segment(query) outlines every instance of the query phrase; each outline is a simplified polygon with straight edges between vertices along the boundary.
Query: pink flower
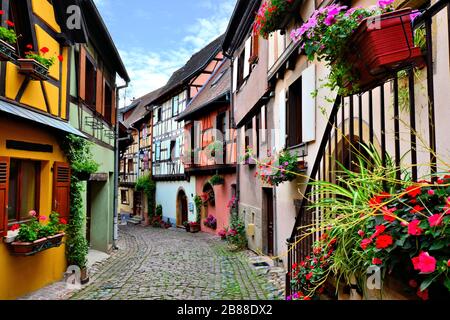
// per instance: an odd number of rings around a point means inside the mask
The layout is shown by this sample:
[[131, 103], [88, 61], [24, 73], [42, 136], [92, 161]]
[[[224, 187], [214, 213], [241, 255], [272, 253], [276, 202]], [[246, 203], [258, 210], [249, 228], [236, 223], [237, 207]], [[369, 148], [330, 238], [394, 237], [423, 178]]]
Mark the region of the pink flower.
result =
[[431, 227], [436, 227], [441, 225], [443, 221], [443, 216], [440, 214], [436, 214], [428, 218], [428, 221]]
[[46, 221], [47, 219], [47, 217], [45, 216], [40, 216], [39, 219], [41, 221]]
[[428, 191], [428, 195], [433, 196], [435, 195], [435, 191], [431, 189]]
[[37, 212], [33, 210], [32, 209], [29, 213], [30, 216], [35, 217], [37, 216]]
[[395, 0], [379, 0], [378, 2], [378, 6], [381, 8], [385, 8], [391, 5], [394, 1]]
[[372, 240], [370, 239], [366, 239], [362, 240], [361, 244], [361, 248], [364, 250], [367, 250], [367, 248], [372, 242]]
[[408, 233], [411, 235], [415, 236], [419, 236], [421, 235], [423, 231], [419, 226], [419, 224], [422, 222], [419, 220], [413, 220], [415, 221], [410, 222], [408, 226]]
[[422, 252], [419, 256], [412, 259], [412, 261], [415, 270], [419, 271], [423, 274], [427, 274], [432, 273], [436, 270], [436, 265], [437, 261], [434, 257], [430, 256], [428, 252]]
[[363, 238], [365, 236], [365, 232], [363, 230], [359, 230], [358, 233], [359, 236]]
[[389, 209], [387, 207], [383, 207], [382, 209], [384, 220], [390, 222], [394, 222], [396, 219], [396, 215], [394, 214], [397, 210], [397, 208], [393, 208]]

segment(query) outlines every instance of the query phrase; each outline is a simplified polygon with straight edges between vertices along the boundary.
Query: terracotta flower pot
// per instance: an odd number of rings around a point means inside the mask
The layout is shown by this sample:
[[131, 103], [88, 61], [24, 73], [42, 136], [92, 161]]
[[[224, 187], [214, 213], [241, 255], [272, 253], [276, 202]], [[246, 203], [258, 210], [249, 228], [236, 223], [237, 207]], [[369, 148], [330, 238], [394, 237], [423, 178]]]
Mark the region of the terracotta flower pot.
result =
[[[349, 50], [345, 60], [354, 67], [355, 74], [359, 75], [358, 87], [362, 91], [369, 89], [393, 76], [397, 71], [408, 66], [422, 66], [424, 63], [423, 56], [420, 48], [414, 46], [413, 35], [410, 16], [413, 11], [410, 9], [403, 9], [373, 17], [364, 19], [360, 24], [349, 41]], [[351, 89], [354, 84], [349, 81], [344, 81], [344, 88]]]
[[25, 255], [39, 252], [40, 249], [43, 249], [45, 244], [48, 240], [47, 238], [43, 238], [37, 240], [33, 242], [14, 242], [10, 244], [10, 248], [13, 254], [20, 255]]
[[48, 78], [48, 68], [33, 59], [19, 59], [17, 60], [19, 67], [19, 72], [30, 77], [31, 79], [36, 80], [47, 80]]
[[2, 40], [0, 40], [0, 61], [12, 61], [16, 60], [16, 50], [13, 46], [6, 42]]

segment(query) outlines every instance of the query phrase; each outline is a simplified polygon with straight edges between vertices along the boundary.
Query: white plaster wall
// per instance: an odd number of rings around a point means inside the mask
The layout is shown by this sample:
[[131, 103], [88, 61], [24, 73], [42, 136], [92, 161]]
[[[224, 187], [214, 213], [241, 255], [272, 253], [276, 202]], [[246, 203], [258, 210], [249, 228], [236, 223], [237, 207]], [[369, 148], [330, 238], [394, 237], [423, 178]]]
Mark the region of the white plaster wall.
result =
[[[183, 188], [188, 198], [188, 203], [194, 203], [193, 199], [196, 195], [195, 190], [195, 178], [192, 176], [189, 182], [185, 181], [163, 182], [157, 182], [156, 187], [156, 205], [162, 205], [163, 209], [163, 214], [164, 220], [170, 219], [173, 225], [176, 223], [177, 213], [177, 197], [179, 189]], [[196, 219], [195, 209], [189, 212], [189, 221], [195, 221]]]

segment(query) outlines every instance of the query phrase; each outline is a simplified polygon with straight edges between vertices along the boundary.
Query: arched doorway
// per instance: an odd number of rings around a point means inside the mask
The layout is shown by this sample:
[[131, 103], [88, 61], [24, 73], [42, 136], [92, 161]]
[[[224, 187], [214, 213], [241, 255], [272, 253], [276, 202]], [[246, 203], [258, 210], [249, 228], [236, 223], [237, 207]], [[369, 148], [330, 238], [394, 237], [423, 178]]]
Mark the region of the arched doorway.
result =
[[177, 196], [177, 226], [181, 227], [186, 222], [188, 222], [188, 199], [186, 194], [184, 190], [180, 189]]

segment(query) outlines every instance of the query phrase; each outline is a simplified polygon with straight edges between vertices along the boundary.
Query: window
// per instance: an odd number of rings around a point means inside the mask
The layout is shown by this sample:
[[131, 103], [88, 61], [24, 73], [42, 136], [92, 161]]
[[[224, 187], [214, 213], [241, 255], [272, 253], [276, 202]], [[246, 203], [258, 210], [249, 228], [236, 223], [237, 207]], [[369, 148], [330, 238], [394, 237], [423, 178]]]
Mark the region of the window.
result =
[[133, 173], [134, 171], [134, 163], [133, 159], [128, 159], [128, 173]]
[[96, 103], [96, 91], [97, 73], [95, 68], [93, 64], [88, 57], [87, 59], [86, 57], [86, 75], [85, 86], [86, 90], [85, 95], [85, 101], [88, 106], [94, 109], [95, 109]]
[[245, 126], [245, 146], [246, 152], [249, 148], [253, 148], [252, 144], [253, 142], [253, 122], [251, 119]]
[[179, 97], [177, 96], [175, 97], [173, 97], [172, 102], [172, 116], [174, 116], [178, 115], [179, 111]]
[[156, 113], [157, 117], [157, 122], [161, 122], [162, 120], [162, 108], [160, 108], [162, 107], [158, 108]]
[[175, 140], [171, 140], [170, 143], [170, 158], [171, 160], [175, 160], [176, 156], [175, 152], [176, 142]]
[[260, 143], [261, 125], [261, 113], [258, 113], [256, 116], [256, 155], [259, 160], [260, 152]]
[[35, 161], [25, 160], [11, 159], [10, 164], [9, 189], [8, 202], [8, 218], [9, 222], [17, 222], [29, 220], [29, 213], [32, 209], [38, 211], [39, 197], [40, 163]]
[[155, 145], [155, 161], [160, 161], [161, 159], [161, 142], [156, 142]]
[[302, 80], [301, 76], [298, 80], [289, 87], [288, 100], [286, 117], [287, 131], [287, 147], [294, 147], [299, 145], [303, 142], [302, 131]]
[[238, 61], [237, 80], [237, 89], [239, 89], [242, 85], [244, 81], [244, 75], [245, 57], [245, 50], [242, 50], [242, 52], [239, 57]]
[[122, 191], [121, 189], [121, 203], [124, 204], [129, 204], [128, 199], [128, 194], [127, 190], [123, 189]]
[[[33, 41], [31, 29], [31, 25], [29, 17], [29, 10], [27, 6], [27, 1], [10, 1], [10, 8], [9, 12], [10, 18], [14, 23], [14, 28], [17, 35], [17, 42], [19, 50], [19, 53], [23, 56], [25, 52], [30, 51], [26, 46], [29, 44], [33, 44]], [[33, 47], [34, 51], [38, 51], [38, 48], [34, 48]]]

